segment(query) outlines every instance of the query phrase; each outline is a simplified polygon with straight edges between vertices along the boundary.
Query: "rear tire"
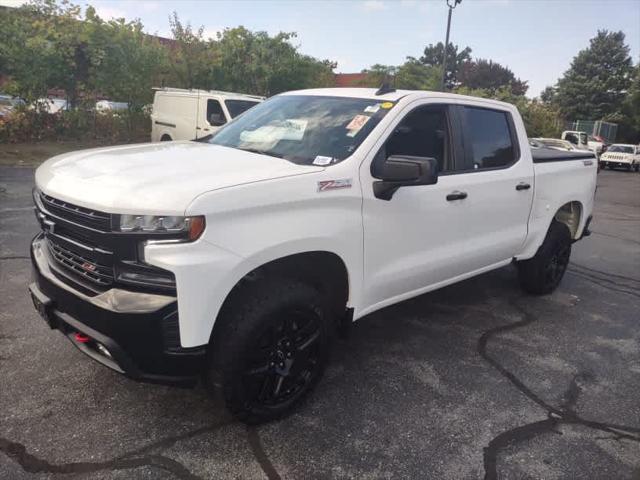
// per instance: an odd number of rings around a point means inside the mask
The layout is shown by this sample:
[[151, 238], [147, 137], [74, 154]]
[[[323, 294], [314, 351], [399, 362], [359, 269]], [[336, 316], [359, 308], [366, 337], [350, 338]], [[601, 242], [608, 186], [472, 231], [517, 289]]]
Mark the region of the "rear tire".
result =
[[172, 141], [172, 139], [169, 135], [165, 134], [161, 137], [160, 141], [163, 142], [168, 141]]
[[321, 377], [327, 362], [331, 335], [329, 310], [325, 305], [324, 297], [313, 287], [296, 280], [270, 278], [269, 280], [252, 282], [234, 292], [221, 313], [213, 340], [213, 352], [205, 379], [210, 385], [217, 382], [229, 412], [243, 422], [251, 425], [266, 422], [288, 415], [307, 397]]
[[563, 277], [570, 259], [572, 241], [570, 231], [566, 225], [554, 220], [551, 225], [543, 242], [533, 258], [518, 262], [518, 273], [521, 286], [526, 292], [537, 295], [549, 294], [557, 288]]

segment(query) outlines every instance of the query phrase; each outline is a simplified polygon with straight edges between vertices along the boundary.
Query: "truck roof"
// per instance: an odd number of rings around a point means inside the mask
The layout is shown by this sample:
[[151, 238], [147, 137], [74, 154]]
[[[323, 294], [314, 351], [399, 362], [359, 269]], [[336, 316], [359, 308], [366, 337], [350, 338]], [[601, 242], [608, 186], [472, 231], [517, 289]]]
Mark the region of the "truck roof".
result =
[[378, 89], [374, 88], [318, 88], [285, 92], [280, 95], [302, 95], [325, 96], [342, 97], [361, 98], [377, 100], [397, 101], [406, 96], [410, 96], [414, 99], [419, 98], [465, 99], [468, 100], [481, 101], [499, 106], [514, 108], [511, 104], [504, 102], [485, 98], [462, 95], [446, 92], [438, 92], [422, 90], [395, 90], [391, 92], [379, 95], [375, 95]]

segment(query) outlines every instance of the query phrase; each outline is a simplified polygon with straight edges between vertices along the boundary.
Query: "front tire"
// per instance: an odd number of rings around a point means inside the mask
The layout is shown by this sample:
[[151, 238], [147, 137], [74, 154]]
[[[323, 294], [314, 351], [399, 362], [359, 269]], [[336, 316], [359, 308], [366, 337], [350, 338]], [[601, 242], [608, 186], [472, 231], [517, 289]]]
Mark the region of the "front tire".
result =
[[566, 225], [554, 220], [551, 225], [543, 242], [533, 258], [518, 262], [518, 273], [521, 286], [526, 292], [537, 295], [549, 294], [557, 288], [563, 277], [570, 259], [572, 241], [570, 231]]
[[222, 322], [213, 339], [213, 354], [207, 374], [207, 380], [219, 383], [228, 410], [241, 421], [248, 424], [258, 424], [282, 417], [292, 412], [310, 393], [321, 377], [327, 362], [330, 340], [330, 320], [323, 296], [315, 288], [295, 280], [279, 279], [269, 279], [269, 281], [255, 281], [237, 291], [226, 305], [218, 321]]

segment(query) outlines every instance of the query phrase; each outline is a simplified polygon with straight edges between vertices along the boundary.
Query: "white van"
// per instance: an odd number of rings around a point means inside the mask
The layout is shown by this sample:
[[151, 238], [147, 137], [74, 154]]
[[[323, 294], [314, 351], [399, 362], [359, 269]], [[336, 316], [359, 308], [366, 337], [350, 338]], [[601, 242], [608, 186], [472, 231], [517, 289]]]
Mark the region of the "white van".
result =
[[264, 97], [219, 91], [191, 90], [172, 88], [156, 89], [151, 119], [152, 123], [151, 141], [192, 140], [204, 137], [213, 133], [221, 126], [250, 108], [263, 101]]

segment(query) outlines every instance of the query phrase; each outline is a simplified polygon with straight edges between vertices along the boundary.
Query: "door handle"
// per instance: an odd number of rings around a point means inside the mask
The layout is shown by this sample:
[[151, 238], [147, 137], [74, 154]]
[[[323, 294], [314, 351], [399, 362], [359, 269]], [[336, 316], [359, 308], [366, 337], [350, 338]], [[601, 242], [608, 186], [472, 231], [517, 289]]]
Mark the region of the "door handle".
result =
[[526, 190], [528, 190], [531, 186], [530, 184], [525, 182], [521, 182], [515, 187], [517, 191]]
[[467, 198], [467, 196], [468, 196], [466, 192], [454, 191], [446, 196], [446, 200], [449, 201], [461, 200]]

